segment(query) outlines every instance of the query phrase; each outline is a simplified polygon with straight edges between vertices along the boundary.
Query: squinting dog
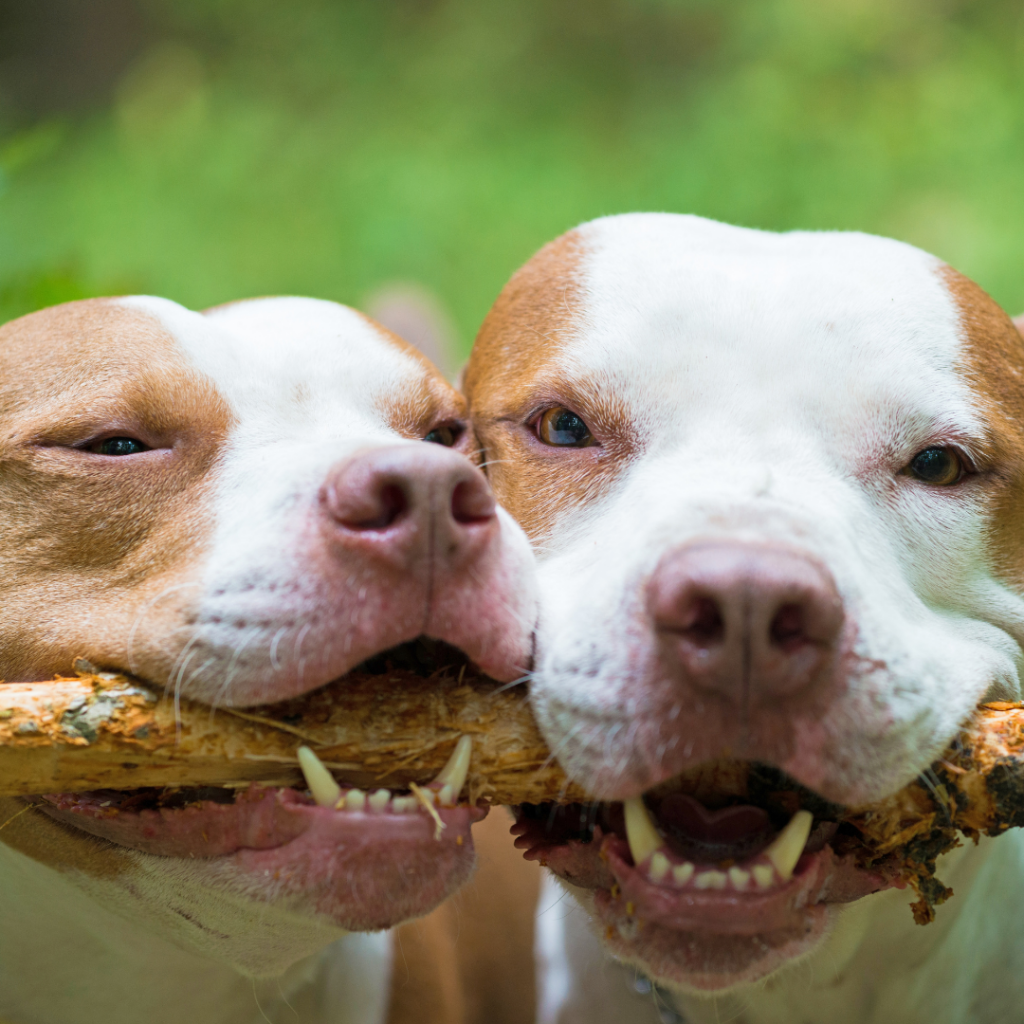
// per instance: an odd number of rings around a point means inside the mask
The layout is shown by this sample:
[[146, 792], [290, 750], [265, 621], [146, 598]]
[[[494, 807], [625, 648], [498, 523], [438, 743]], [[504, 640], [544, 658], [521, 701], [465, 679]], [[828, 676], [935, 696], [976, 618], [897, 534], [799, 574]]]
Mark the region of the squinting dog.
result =
[[[242, 302], [201, 315], [159, 298], [75, 302], [14, 321], [0, 330], [0, 679], [39, 680], [70, 671], [77, 656], [105, 669], [128, 672], [210, 705], [256, 705], [312, 690], [386, 648], [423, 636], [455, 645], [497, 679], [513, 680], [529, 662], [535, 605], [529, 544], [495, 502], [483, 475], [463, 454], [470, 444], [462, 399], [418, 353], [355, 311], [331, 303], [290, 298]], [[365, 1024], [385, 1018], [393, 970], [403, 993], [410, 960], [380, 930], [424, 914], [455, 891], [471, 874], [474, 856], [470, 825], [485, 813], [464, 803], [440, 810], [447, 826], [440, 841], [418, 803], [381, 790], [337, 811], [291, 789], [252, 789], [237, 795], [227, 790], [187, 791], [176, 805], [118, 792], [0, 801], [0, 1017], [16, 1024], [242, 1023], [294, 1019]]]
[[[833, 851], [834, 823], [794, 807], [791, 819], [731, 799], [718, 780], [738, 760], [757, 762], [837, 804], [860, 804], [889, 795], [929, 767], [981, 700], [1020, 699], [1024, 608], [1024, 344], [1012, 321], [980, 288], [932, 256], [895, 241], [853, 233], [764, 233], [677, 215], [626, 215], [589, 223], [548, 245], [511, 279], [481, 328], [464, 384], [495, 494], [529, 533], [540, 558], [541, 614], [532, 694], [541, 727], [567, 771], [604, 803], [556, 814], [550, 808], [521, 808], [517, 843], [566, 882], [607, 950], [660, 985], [666, 1019], [837, 1024], [1004, 1022], [1021, 1019], [1024, 996], [1024, 837], [1016, 833], [960, 849], [939, 862], [939, 876], [957, 892], [931, 926], [914, 926], [906, 892]], [[654, 1020], [655, 1008], [603, 983], [596, 941], [563, 905], [538, 919], [548, 964], [546, 1021]], [[680, 773], [709, 765], [699, 800], [680, 791]]]

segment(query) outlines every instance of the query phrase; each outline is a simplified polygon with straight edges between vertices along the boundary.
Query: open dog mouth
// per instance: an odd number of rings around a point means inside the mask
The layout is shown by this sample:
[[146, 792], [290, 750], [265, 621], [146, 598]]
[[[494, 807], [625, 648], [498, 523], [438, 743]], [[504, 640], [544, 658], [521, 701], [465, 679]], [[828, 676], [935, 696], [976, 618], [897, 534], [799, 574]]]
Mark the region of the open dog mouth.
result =
[[[50, 817], [119, 846], [147, 854], [207, 861], [217, 870], [230, 866], [264, 881], [276, 894], [292, 895], [351, 929], [380, 928], [429, 909], [469, 877], [473, 862], [471, 825], [485, 818], [488, 807], [471, 805], [464, 797], [471, 753], [469, 737], [460, 738], [446, 765], [430, 783], [398, 789], [342, 787], [311, 747], [299, 747], [298, 759], [307, 788], [256, 784], [126, 789], [47, 794], [35, 799], [38, 807]], [[441, 659], [465, 658], [443, 645], [428, 648], [413, 643], [377, 656], [359, 669], [384, 675], [398, 665], [427, 675]]]
[[768, 766], [719, 761], [661, 785], [642, 796], [618, 802], [568, 805], [520, 805], [516, 810], [516, 847], [583, 892], [605, 929], [605, 941], [616, 954], [637, 962], [663, 980], [711, 990], [762, 976], [781, 962], [812, 947], [829, 927], [829, 908], [887, 888], [905, 886], [895, 862], [862, 867], [860, 833], [842, 820], [842, 811]]

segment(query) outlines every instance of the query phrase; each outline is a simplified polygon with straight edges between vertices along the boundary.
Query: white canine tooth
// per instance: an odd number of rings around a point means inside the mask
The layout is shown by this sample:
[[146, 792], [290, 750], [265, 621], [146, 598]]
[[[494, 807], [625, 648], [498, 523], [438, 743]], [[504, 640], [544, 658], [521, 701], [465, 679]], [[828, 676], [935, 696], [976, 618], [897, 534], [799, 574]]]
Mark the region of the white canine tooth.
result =
[[444, 805], [453, 805], [457, 800], [465, 783], [470, 765], [472, 750], [472, 736], [463, 734], [456, 743], [454, 750], [445, 766], [433, 781], [432, 785], [439, 787], [442, 795], [440, 801]]
[[417, 799], [413, 796], [397, 796], [392, 799], [392, 809], [393, 813], [410, 813], [415, 811], [418, 805]]
[[371, 811], [381, 812], [385, 810], [391, 798], [391, 794], [389, 790], [381, 788], [371, 794], [366, 801]]
[[806, 844], [814, 817], [807, 810], [799, 810], [767, 849], [763, 853], [773, 865], [783, 881], [789, 881]]
[[623, 806], [628, 844], [635, 864], [638, 866], [663, 845], [663, 841], [641, 797], [635, 797], [623, 801]]
[[345, 797], [345, 806], [347, 810], [354, 811], [364, 811], [366, 803], [366, 795], [363, 790], [355, 789], [350, 789]]
[[446, 784], [437, 792], [437, 800], [439, 805], [453, 807], [457, 802], [457, 795], [450, 784]]
[[685, 885], [693, 876], [695, 872], [695, 865], [690, 862], [685, 862], [673, 868], [673, 878], [675, 883], [680, 886]]
[[341, 790], [329, 771], [316, 754], [310, 747], [303, 745], [298, 748], [297, 756], [308, 787], [316, 803], [322, 807], [335, 807], [341, 795]]
[[738, 867], [734, 866], [729, 869], [728, 873], [729, 881], [736, 890], [741, 892], [745, 891], [751, 879], [751, 873]]
[[728, 880], [728, 876], [725, 872], [714, 870], [709, 870], [696, 875], [694, 882], [695, 887], [699, 890], [710, 889], [725, 889]]
[[769, 865], [758, 864], [753, 866], [752, 871], [754, 879], [760, 889], [767, 889], [772, 887], [774, 881], [775, 873], [773, 867]]
[[667, 857], [659, 851], [653, 854], [648, 871], [648, 875], [651, 880], [656, 882], [660, 881], [666, 877], [670, 871], [671, 865]]

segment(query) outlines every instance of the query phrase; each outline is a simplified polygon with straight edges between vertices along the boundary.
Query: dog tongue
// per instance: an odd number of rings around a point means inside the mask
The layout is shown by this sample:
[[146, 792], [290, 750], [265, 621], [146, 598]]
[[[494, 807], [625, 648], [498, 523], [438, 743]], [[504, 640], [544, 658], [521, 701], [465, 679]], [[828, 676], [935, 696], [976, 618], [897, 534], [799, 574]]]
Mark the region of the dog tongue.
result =
[[716, 845], [734, 844], [758, 834], [771, 832], [770, 818], [763, 809], [749, 805], [739, 805], [712, 811], [691, 796], [683, 794], [672, 794], [661, 801], [657, 811], [658, 823], [671, 832], [697, 842]]

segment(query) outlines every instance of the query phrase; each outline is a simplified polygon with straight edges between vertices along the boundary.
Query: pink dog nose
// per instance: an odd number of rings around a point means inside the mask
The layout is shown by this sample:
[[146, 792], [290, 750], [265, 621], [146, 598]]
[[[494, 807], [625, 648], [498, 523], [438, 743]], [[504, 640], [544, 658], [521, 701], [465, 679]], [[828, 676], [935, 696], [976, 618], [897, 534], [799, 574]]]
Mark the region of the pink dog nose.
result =
[[337, 467], [321, 491], [324, 506], [344, 545], [368, 548], [392, 562], [405, 563], [427, 553], [447, 561], [478, 546], [497, 526], [495, 501], [484, 475], [460, 454], [439, 445], [425, 443], [373, 449], [356, 456]]
[[828, 570], [808, 556], [771, 546], [722, 541], [693, 544], [668, 554], [657, 567], [648, 587], [648, 607], [670, 659], [677, 660], [685, 681], [697, 689], [715, 692], [738, 704], [800, 695], [828, 680], [844, 618], [842, 603]]

